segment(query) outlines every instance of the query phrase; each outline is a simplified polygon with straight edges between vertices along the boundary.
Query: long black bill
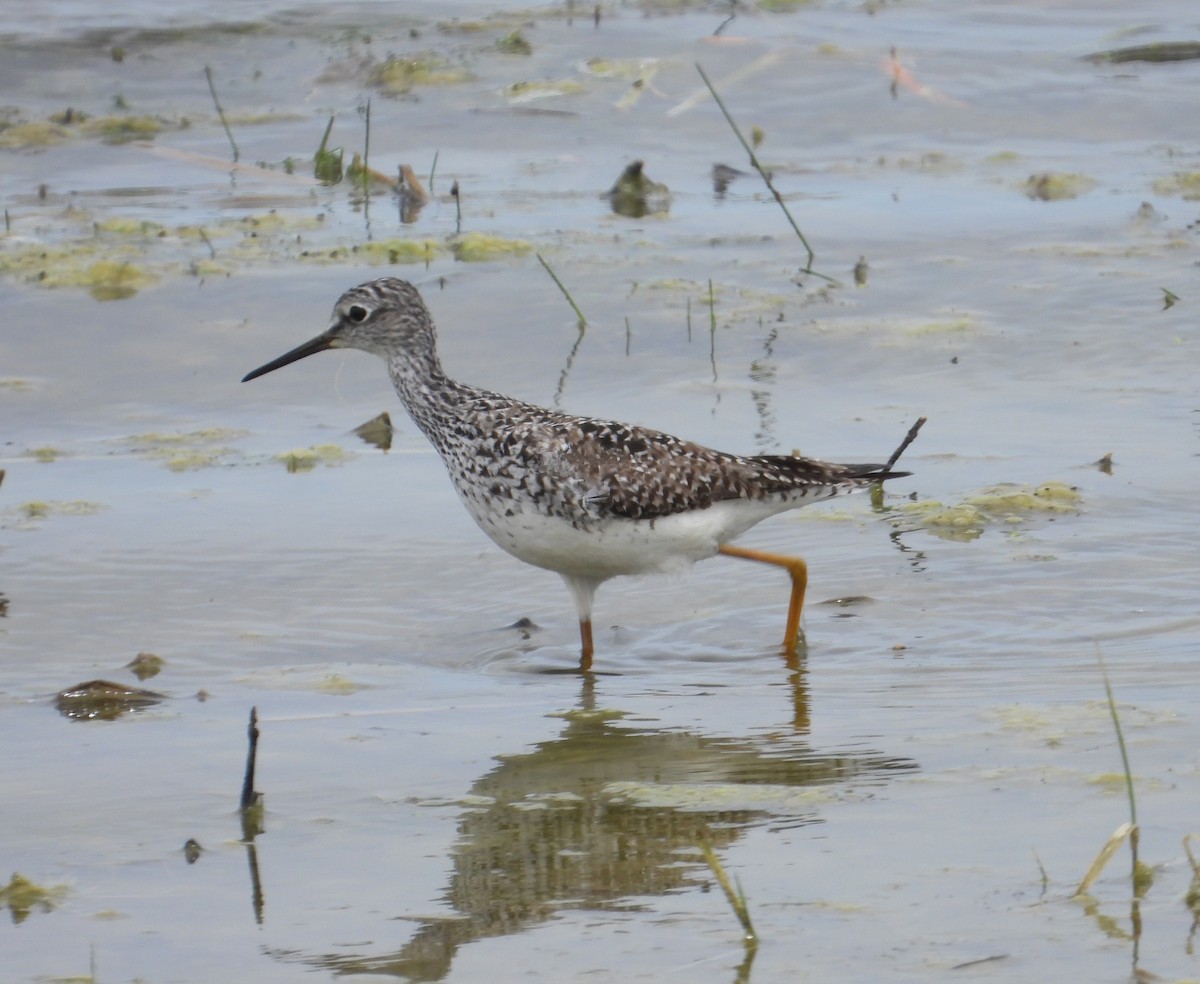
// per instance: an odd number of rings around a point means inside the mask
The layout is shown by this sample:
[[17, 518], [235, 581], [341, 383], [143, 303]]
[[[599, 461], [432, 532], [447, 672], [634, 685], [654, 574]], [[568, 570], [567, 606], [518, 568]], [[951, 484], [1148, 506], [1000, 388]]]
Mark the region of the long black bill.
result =
[[281, 356], [254, 370], [243, 377], [242, 382], [246, 382], [311, 355], [335, 347], [336, 339], [336, 334], [330, 330], [300, 345]]

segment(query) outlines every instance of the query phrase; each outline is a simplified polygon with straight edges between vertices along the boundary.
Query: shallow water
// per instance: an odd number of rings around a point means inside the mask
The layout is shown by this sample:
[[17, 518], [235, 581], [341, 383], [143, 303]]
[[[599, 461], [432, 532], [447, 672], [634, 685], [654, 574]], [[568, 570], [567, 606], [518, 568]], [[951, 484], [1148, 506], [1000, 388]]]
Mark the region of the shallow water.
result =
[[[52, 146], [3, 145], [0, 366], [0, 726], [5, 754], [0, 845], [9, 870], [63, 892], [2, 928], [6, 980], [294, 980], [299, 970], [414, 980], [795, 980], [1128, 980], [1131, 964], [1169, 980], [1198, 977], [1183, 846], [1197, 812], [1197, 459], [1196, 204], [1179, 195], [1175, 175], [1195, 172], [1196, 63], [1102, 65], [1081, 56], [1126, 45], [1195, 38], [1180, 4], [803, 4], [780, 12], [744, 11], [714, 39], [726, 7], [620, 5], [568, 19], [557, 5], [501, 14], [491, 5], [357, 5], [124, 5], [101, 24], [88, 4], [44, 4], [33, 18], [0, 13], [0, 80], [13, 124], [73, 110], [159, 119], [152, 142], [117, 144], [73, 126]], [[381, 367], [359, 353], [318, 357], [243, 386], [242, 374], [319, 331], [345, 287], [387, 273], [414, 280], [439, 320], [444, 363], [458, 377], [540, 403], [652, 425], [731, 451], [791, 450], [844, 461], [885, 457], [919, 414], [930, 418], [887, 497], [829, 503], [763, 524], [741, 542], [808, 557], [807, 658], [788, 668], [775, 652], [787, 591], [778, 573], [718, 559], [683, 578], [609, 582], [597, 597], [598, 678], [580, 682], [571, 603], [556, 576], [522, 566], [487, 543], [457, 503], [437, 458], [397, 405]], [[334, 145], [361, 150], [366, 97], [371, 96], [371, 167], [435, 172], [432, 201], [410, 225], [383, 191], [364, 209], [346, 184], [326, 188], [306, 177], [330, 114]], [[1156, 877], [1133, 919], [1126, 853], [1119, 853], [1084, 904], [1069, 898], [1105, 839], [1129, 814], [1096, 652], [1108, 665], [1136, 778], [1142, 854]], [[1074, 508], [1001, 514], [972, 537], [933, 528], [910, 500], [960, 505], [1001, 482], [1031, 489], [1051, 480], [1079, 490]], [[802, 275], [803, 249], [756, 176], [713, 194], [715, 162], [750, 170], [727, 124], [704, 91], [693, 64], [701, 61], [743, 129], [763, 127], [760, 154], [835, 287]], [[141, 651], [167, 660], [148, 686], [168, 699], [112, 722], [66, 720], [52, 694], [89, 678], [136, 682], [125, 664]], [[473, 263], [452, 256], [457, 179], [464, 230], [526, 241], [550, 262], [590, 321], [586, 334], [532, 252]], [[432, 52], [470, 77], [388, 98], [368, 84], [369, 67], [387, 56]], [[669, 213], [636, 220], [612, 214], [601, 195], [634, 158], [672, 191]], [[247, 850], [236, 812], [249, 707], [259, 707], [265, 830]], [[707, 842], [741, 884], [762, 943], [751, 952], [699, 849]], [[1026, 180], [1050, 172], [1092, 181], [1075, 199], [1031, 200]], [[429, 240], [427, 264], [363, 259], [369, 242]], [[273, 170], [228, 172], [229, 147], [203, 76], [208, 64], [245, 162]], [[136, 266], [144, 282], [70, 286], [105, 258]], [[350, 432], [384, 409], [397, 427], [386, 454]], [[327, 444], [341, 459], [291, 473], [277, 455]], [[889, 91], [891, 46], [918, 86]], [[520, 27], [533, 54], [500, 54], [494, 42]], [[206, 849], [191, 866], [181, 852], [188, 837]], [[860, 256], [870, 264], [865, 288], [850, 273]]]

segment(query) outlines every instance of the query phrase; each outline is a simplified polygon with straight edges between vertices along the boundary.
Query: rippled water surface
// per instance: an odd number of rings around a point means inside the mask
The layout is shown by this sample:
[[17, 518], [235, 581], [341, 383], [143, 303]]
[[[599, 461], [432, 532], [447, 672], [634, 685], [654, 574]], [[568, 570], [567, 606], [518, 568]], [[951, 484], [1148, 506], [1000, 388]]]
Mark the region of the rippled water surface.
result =
[[[2, 891], [5, 980], [278, 981], [357, 974], [380, 980], [1128, 981], [1132, 968], [1172, 981], [1198, 977], [1185, 838], [1199, 813], [1197, 242], [1196, 60], [1094, 60], [1093, 54], [1198, 39], [1187, 4], [881, 2], [738, 5], [643, 3], [589, 5], [395, 4], [46, 4], [1, 10], [0, 451], [0, 843]], [[929, 421], [905, 458], [911, 479], [763, 523], [740, 542], [808, 558], [807, 652], [789, 664], [778, 655], [787, 591], [780, 573], [719, 558], [680, 578], [610, 581], [597, 596], [597, 677], [580, 679], [571, 602], [556, 575], [519, 565], [479, 534], [374, 360], [358, 353], [322, 355], [242, 386], [245, 372], [319, 332], [344, 288], [383, 274], [416, 282], [438, 320], [444, 365], [457, 377], [534, 402], [646, 424], [734, 452], [792, 451], [846, 461], [885, 458], [919, 415]], [[1135, 903], [1124, 847], [1083, 899], [1071, 898], [1094, 856], [1130, 811], [1098, 656], [1107, 664], [1134, 775], [1141, 855], [1154, 879]], [[370, 102], [369, 166], [388, 178], [408, 164], [433, 195], [414, 215], [388, 187], [316, 182], [312, 159], [331, 116], [329, 147], [362, 154]], [[110, 721], [70, 718], [53, 695], [96, 678], [164, 696]], [[632, 160], [671, 191], [667, 210], [616, 215], [604, 193]], [[259, 708], [262, 832], [248, 841], [237, 813], [250, 707]], [[817, 255], [812, 263], [699, 78], [709, 74]], [[702, 852], [706, 844], [741, 887], [761, 943], [750, 947]], [[353, 432], [383, 410], [396, 427], [386, 452]], [[586, 331], [534, 254], [549, 263], [589, 321]], [[239, 153], [237, 169], [204, 73], [207, 65]], [[126, 665], [140, 652], [166, 662], [141, 682]], [[746, 172], [716, 192], [714, 164]]]

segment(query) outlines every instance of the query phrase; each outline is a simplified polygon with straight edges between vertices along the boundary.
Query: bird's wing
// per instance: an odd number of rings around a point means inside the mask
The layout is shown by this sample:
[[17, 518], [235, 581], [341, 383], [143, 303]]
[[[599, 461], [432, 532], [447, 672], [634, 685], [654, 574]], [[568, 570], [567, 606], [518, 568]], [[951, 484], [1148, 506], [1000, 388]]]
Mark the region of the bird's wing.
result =
[[589, 505], [601, 516], [648, 519], [704, 508], [720, 501], [735, 499], [761, 499], [807, 487], [838, 485], [851, 478], [839, 466], [793, 456], [742, 457], [721, 452], [657, 431], [606, 420], [564, 417], [555, 422], [562, 468], [584, 479], [589, 491]]
[[485, 404], [477, 402], [472, 418], [481, 429], [479, 442], [490, 446], [487, 460], [472, 463], [492, 484], [493, 494], [509, 494], [509, 488], [580, 525], [607, 518], [652, 519], [711, 506], [715, 502], [736, 499], [759, 500], [782, 494], [829, 487], [865, 485], [878, 476], [883, 466], [844, 466], [791, 455], [739, 456], [714, 450], [659, 431], [613, 421], [555, 413], [493, 394], [484, 394], [489, 414], [477, 413]]

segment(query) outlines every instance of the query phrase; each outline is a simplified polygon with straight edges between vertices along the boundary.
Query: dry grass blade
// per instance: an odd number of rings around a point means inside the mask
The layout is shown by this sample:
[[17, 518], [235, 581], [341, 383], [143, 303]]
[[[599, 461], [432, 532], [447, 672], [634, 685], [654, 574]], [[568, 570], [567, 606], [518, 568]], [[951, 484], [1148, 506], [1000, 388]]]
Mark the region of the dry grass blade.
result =
[[219, 171], [227, 174], [235, 173], [240, 177], [259, 179], [280, 184], [310, 188], [319, 184], [316, 180], [303, 175], [289, 174], [283, 171], [269, 169], [246, 163], [232, 163], [226, 159], [171, 147], [135, 143], [127, 146], [167, 159], [202, 168]]
[[1136, 828], [1133, 824], [1126, 822], [1116, 829], [1097, 856], [1075, 892], [1075, 896], [1085, 895], [1091, 886], [1115, 853], [1126, 840], [1135, 834]]
[[722, 865], [710, 846], [706, 843], [701, 845], [705, 858], [744, 930], [744, 940], [747, 945], [757, 945], [757, 937], [749, 914], [747, 902], [739, 884], [736, 891]]
[[[786, 53], [784, 48], [768, 53], [738, 69], [720, 80], [721, 87], [727, 89], [774, 65]], [[712, 95], [712, 86], [698, 89], [691, 95], [667, 111], [665, 116], [673, 117], [691, 110], [701, 103], [706, 96]]]
[[1127, 749], [1113, 692], [1102, 654], [1097, 644], [1096, 653], [1105, 689], [1108, 707], [1114, 726], [1122, 761], [1130, 814], [1130, 819], [1116, 830], [1099, 853], [1076, 891], [1077, 896], [1084, 895], [1124, 840], [1129, 840], [1131, 854], [1131, 876], [1135, 895], [1140, 897], [1153, 879], [1150, 868], [1140, 864], [1138, 854], [1139, 830], [1133, 781]]
[[1192, 869], [1194, 878], [1200, 879], [1200, 865], [1192, 851], [1190, 843], [1194, 840], [1200, 840], [1200, 834], [1190, 833], [1183, 838], [1183, 847], [1188, 857], [1189, 863]]

